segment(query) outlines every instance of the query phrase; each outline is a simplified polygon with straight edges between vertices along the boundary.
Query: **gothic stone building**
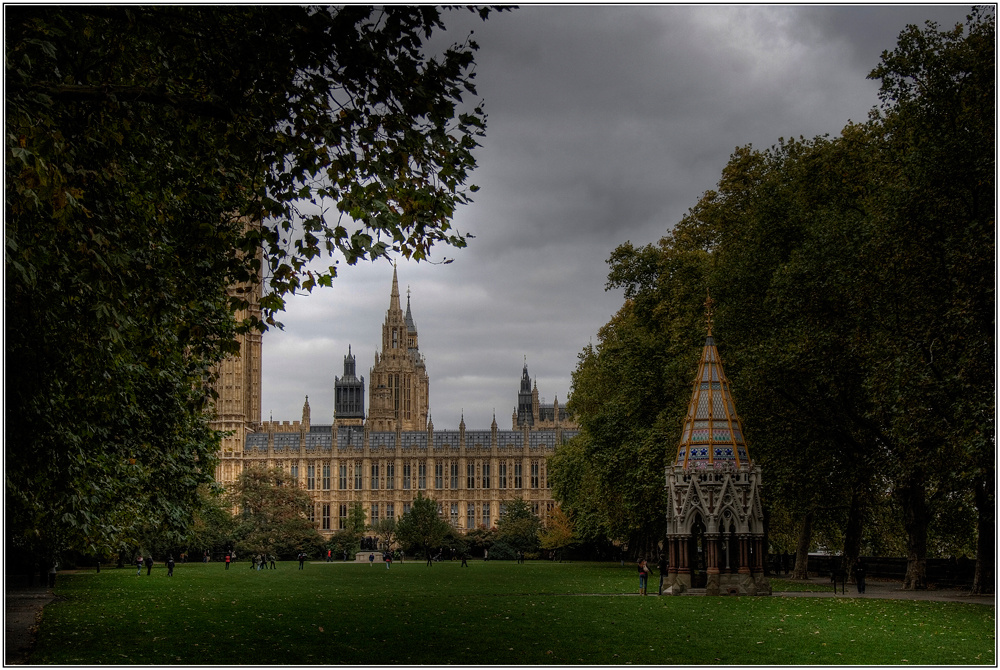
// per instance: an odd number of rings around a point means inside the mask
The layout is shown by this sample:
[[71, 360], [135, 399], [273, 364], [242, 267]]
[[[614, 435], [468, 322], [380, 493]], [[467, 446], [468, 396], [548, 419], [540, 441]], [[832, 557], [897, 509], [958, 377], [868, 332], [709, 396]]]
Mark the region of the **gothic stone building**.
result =
[[[369, 373], [368, 411], [365, 415], [365, 378], [357, 376], [355, 358], [350, 349], [344, 360], [344, 376], [335, 378], [335, 402], [333, 423], [313, 423], [307, 396], [300, 421], [261, 422], [259, 393], [260, 341], [248, 341], [242, 350], [250, 355], [224, 363], [246, 377], [256, 373], [255, 402], [231, 403], [248, 390], [245, 382], [228, 384], [229, 377], [220, 378], [217, 426], [233, 432], [224, 440], [217, 478], [223, 485], [231, 484], [245, 467], [281, 467], [314, 499], [310, 516], [324, 536], [344, 527], [350, 505], [360, 502], [370, 522], [406, 513], [418, 492], [437, 501], [439, 514], [459, 530], [495, 526], [504, 501], [519, 497], [528, 502], [542, 519], [555, 507], [547, 476], [547, 462], [559, 444], [578, 434], [577, 426], [558, 403], [541, 404], [525, 363], [511, 430], [500, 430], [495, 418], [488, 429], [467, 430], [463, 417], [457, 430], [436, 430], [429, 415], [429, 375], [418, 345], [418, 334], [407, 296], [406, 312], [401, 310], [397, 276], [394, 269], [389, 307], [382, 330], [382, 346]], [[240, 408], [248, 410], [244, 416], [237, 415]]]
[[763, 516], [760, 498], [761, 468], [751, 461], [740, 421], [712, 332], [711, 297], [706, 300], [708, 330], [683, 427], [675, 461], [666, 468], [668, 530], [666, 540], [669, 568], [663, 587], [668, 594], [701, 593], [708, 595], [770, 595], [771, 586], [763, 571], [764, 546]]

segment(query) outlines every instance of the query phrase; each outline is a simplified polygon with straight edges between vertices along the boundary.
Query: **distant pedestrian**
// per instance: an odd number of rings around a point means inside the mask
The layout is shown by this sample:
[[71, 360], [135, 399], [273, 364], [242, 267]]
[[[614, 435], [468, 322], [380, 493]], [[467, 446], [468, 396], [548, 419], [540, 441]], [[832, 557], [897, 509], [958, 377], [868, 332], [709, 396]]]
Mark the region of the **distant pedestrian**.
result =
[[151, 569], [153, 566], [153, 560], [151, 556], [147, 556], [145, 559], [145, 564], [147, 568], [147, 575], [148, 577], [151, 573]]
[[668, 568], [668, 562], [665, 554], [660, 554], [658, 565], [657, 565], [659, 573], [659, 582], [658, 595], [662, 595], [664, 581]]
[[54, 588], [58, 567], [58, 563], [53, 560], [48, 571], [48, 584], [49, 588]]
[[374, 558], [374, 553], [370, 553], [369, 560], [370, 567], [373, 566]]
[[229, 569], [232, 558], [232, 556], [228, 551], [225, 556], [225, 570]]
[[209, 551], [206, 549], [203, 554], [203, 562], [207, 563], [208, 561], [209, 563]]
[[855, 566], [855, 574], [858, 594], [864, 594], [866, 587], [866, 567], [863, 559], [859, 558]]
[[268, 559], [269, 557], [270, 569], [274, 570], [275, 568], [275, 557], [273, 554], [269, 554]]
[[173, 559], [172, 555], [168, 555], [168, 558], [166, 564], [168, 570], [167, 577], [173, 577], [173, 572], [175, 565], [174, 559]]
[[328, 549], [327, 553], [326, 562], [332, 562], [332, 549]]
[[137, 572], [137, 576], [141, 576], [141, 571], [143, 564], [143, 558], [140, 554], [136, 558]]
[[641, 558], [638, 564], [638, 569], [640, 581], [640, 595], [647, 596], [647, 582], [649, 571], [649, 567], [646, 558]]
[[305, 554], [302, 552], [298, 553], [299, 570], [303, 570], [304, 568]]
[[468, 564], [468, 553], [467, 551], [463, 551], [461, 555], [461, 566], [459, 567], [469, 567]]

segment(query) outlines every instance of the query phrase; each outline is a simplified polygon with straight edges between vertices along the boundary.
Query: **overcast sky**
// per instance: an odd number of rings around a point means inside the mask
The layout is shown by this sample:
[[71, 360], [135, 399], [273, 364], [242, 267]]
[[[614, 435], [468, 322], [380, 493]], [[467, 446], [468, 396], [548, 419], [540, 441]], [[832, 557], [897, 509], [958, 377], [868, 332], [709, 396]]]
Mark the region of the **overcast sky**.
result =
[[[467, 428], [489, 428], [495, 410], [499, 428], [509, 428], [524, 359], [544, 401], [565, 403], [579, 353], [623, 303], [620, 291], [605, 292], [608, 256], [619, 243], [654, 244], [716, 183], [734, 148], [749, 144], [764, 150], [783, 137], [835, 135], [850, 121], [863, 121], [877, 101], [878, 84], [865, 78], [906, 25], [932, 20], [947, 28], [964, 21], [968, 5], [807, 6], [529, 6], [482, 21], [467, 12], [446, 12], [447, 42], [462, 41], [471, 29], [478, 44], [476, 85], [489, 119], [471, 182], [481, 187], [473, 203], [457, 212], [455, 228], [475, 236], [466, 250], [440, 249], [435, 256], [455, 258], [449, 266], [399, 261], [398, 272], [404, 310], [407, 286], [430, 381], [430, 408], [436, 429], [457, 429], [463, 410]], [[332, 423], [334, 377], [343, 374], [343, 359], [350, 345], [367, 382], [389, 303], [392, 265], [384, 262], [342, 268], [333, 288], [289, 299], [283, 329], [263, 337], [262, 419], [297, 420], [308, 394], [314, 423]]]

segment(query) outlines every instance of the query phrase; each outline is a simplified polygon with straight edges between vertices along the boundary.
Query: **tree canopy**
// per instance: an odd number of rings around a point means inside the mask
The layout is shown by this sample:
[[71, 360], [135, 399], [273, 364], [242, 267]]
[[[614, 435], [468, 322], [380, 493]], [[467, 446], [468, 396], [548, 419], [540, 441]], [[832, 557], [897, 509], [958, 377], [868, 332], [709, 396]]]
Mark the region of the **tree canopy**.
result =
[[566, 482], [594, 480], [613, 505], [597, 506], [598, 523], [617, 539], [657, 541], [660, 530], [641, 515], [662, 486], [663, 455], [673, 456], [704, 332], [701, 306], [708, 290], [717, 305], [713, 330], [750, 443], [750, 456], [764, 467], [770, 534], [775, 549], [807, 551], [815, 539], [853, 560], [862, 549], [892, 546], [886, 535], [898, 529], [909, 560], [907, 586], [922, 581], [928, 548], [959, 555], [978, 540], [977, 588], [991, 588], [995, 443], [994, 330], [995, 282], [995, 13], [989, 8], [975, 8], [966, 23], [943, 31], [934, 24], [907, 27], [870, 75], [881, 82], [880, 103], [865, 124], [848, 124], [839, 136], [780, 141], [768, 150], [737, 148], [718, 182], [656, 246], [620, 245], [610, 257], [609, 286], [624, 289], [626, 303], [579, 358], [570, 404], [584, 432], [554, 458], [553, 485], [572, 516], [580, 508], [593, 515], [595, 506], [566, 491]]
[[[427, 260], [434, 245], [464, 247], [468, 236], [453, 229], [450, 219], [476, 188], [467, 184], [486, 114], [462, 96], [474, 95], [474, 41], [459, 41], [439, 54], [425, 54], [425, 40], [445, 26], [436, 7], [172, 6], [35, 6], [12, 7], [6, 14], [6, 389], [6, 475], [8, 538], [14, 547], [42, 554], [69, 547], [84, 552], [110, 551], [130, 538], [139, 522], [155, 523], [162, 533], [183, 533], [197, 504], [197, 485], [211, 480], [219, 435], [208, 429], [213, 364], [237, 351], [237, 332], [272, 326], [287, 294], [331, 284], [339, 264], [394, 255]], [[261, 315], [236, 322], [233, 314], [249, 305], [250, 295], [236, 287], [262, 286]]]
[[395, 530], [397, 539], [412, 552], [422, 552], [430, 559], [432, 549], [440, 546], [450, 529], [450, 525], [439, 517], [437, 509], [437, 503], [432, 499], [424, 496], [419, 490], [409, 510], [397, 522]]

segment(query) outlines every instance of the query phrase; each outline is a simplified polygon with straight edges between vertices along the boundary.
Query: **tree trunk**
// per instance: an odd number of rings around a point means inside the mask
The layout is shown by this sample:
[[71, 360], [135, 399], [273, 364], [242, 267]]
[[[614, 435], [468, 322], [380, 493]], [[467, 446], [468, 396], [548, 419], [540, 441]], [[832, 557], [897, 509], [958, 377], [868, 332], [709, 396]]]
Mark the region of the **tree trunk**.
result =
[[977, 543], [977, 553], [972, 594], [989, 594], [994, 593], [995, 556], [995, 516], [993, 480], [992, 473], [976, 481], [974, 490], [975, 502], [978, 512], [977, 528], [978, 532]]
[[907, 536], [907, 566], [902, 589], [911, 590], [926, 586], [926, 565], [927, 531], [929, 516], [927, 506], [925, 486], [918, 476], [913, 476], [911, 481], [896, 490], [903, 512], [903, 523]]
[[845, 531], [843, 554], [844, 558], [843, 570], [853, 581], [853, 569], [859, 558], [866, 507], [864, 493], [856, 490], [852, 492], [848, 518]]
[[811, 541], [811, 524], [813, 517], [813, 512], [809, 511], [803, 518], [796, 552], [795, 567], [792, 576], [793, 579], [808, 579], [808, 554]]

